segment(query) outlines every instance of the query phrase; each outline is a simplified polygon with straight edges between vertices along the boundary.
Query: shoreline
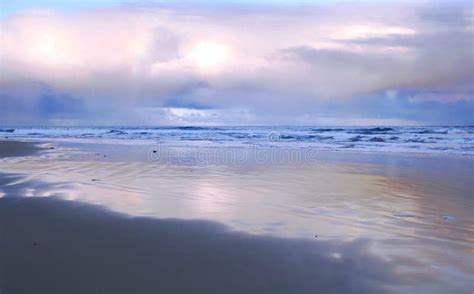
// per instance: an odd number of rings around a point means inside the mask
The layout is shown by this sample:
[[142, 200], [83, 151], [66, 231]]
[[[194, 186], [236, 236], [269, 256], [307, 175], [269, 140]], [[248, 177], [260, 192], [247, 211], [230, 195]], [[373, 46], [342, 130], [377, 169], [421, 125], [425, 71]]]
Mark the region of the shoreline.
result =
[[[365, 150], [352, 150], [336, 149], [332, 150], [324, 149], [320, 149], [312, 147], [299, 147], [287, 146], [277, 147], [253, 145], [241, 146], [221, 146], [191, 145], [167, 145], [166, 141], [163, 147], [168, 148], [198, 150], [235, 150], [239, 151], [247, 149], [271, 150], [290, 151], [313, 151], [317, 154], [319, 153], [324, 154], [347, 155], [356, 157], [357, 155], [373, 157], [382, 156], [416, 158], [438, 158], [447, 159], [470, 160], [474, 160], [474, 155], [468, 154], [460, 154], [445, 152], [435, 153], [413, 152], [404, 152], [381, 150], [383, 151]], [[139, 146], [152, 147], [157, 145], [155, 140], [150, 140], [114, 139], [113, 138], [99, 139], [78, 139], [48, 138], [12, 138], [10, 139], [0, 139], [0, 159], [2, 156], [3, 142], [12, 143], [12, 145], [19, 143], [18, 146], [23, 153], [19, 155], [10, 155], [4, 157], [33, 155], [37, 152], [48, 148], [37, 147], [42, 144], [73, 145], [92, 145], [114, 146], [118, 145], [125, 146]], [[35, 146], [32, 148], [27, 146]]]

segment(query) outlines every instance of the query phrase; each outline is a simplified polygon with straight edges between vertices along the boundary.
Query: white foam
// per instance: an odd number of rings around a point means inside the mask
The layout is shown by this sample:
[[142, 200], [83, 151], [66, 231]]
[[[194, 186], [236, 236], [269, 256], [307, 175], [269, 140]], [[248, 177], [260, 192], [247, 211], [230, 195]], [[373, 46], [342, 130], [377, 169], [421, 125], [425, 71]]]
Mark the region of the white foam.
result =
[[105, 142], [109, 141], [127, 143], [161, 142], [174, 146], [184, 146], [203, 145], [211, 147], [247, 147], [254, 144], [263, 147], [298, 148], [313, 148], [317, 150], [324, 150], [378, 152], [416, 153], [474, 155], [474, 127], [385, 127], [375, 128], [345, 127], [332, 128], [300, 127], [213, 127], [209, 128], [201, 127], [163, 127], [159, 128], [131, 127], [122, 128], [108, 127], [30, 127], [26, 128], [16, 128], [13, 133], [1, 133], [4, 137], [27, 139], [57, 139], [64, 140]]

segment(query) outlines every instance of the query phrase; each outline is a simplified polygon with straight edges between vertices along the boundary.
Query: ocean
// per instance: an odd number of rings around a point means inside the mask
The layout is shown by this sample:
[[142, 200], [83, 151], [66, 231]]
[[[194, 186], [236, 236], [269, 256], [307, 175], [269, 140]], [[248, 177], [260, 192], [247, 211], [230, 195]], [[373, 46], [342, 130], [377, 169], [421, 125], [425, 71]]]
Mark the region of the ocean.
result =
[[49, 140], [53, 139], [66, 140], [75, 140], [91, 142], [95, 141], [100, 142], [119, 140], [123, 142], [130, 141], [136, 143], [153, 141], [176, 147], [204, 146], [209, 147], [247, 147], [251, 145], [264, 147], [299, 148], [310, 148], [314, 150], [377, 152], [432, 154], [474, 155], [474, 127], [470, 126], [433, 127], [208, 127], [183, 126], [179, 127], [32, 127], [4, 128], [0, 129], [0, 136], [19, 139]]

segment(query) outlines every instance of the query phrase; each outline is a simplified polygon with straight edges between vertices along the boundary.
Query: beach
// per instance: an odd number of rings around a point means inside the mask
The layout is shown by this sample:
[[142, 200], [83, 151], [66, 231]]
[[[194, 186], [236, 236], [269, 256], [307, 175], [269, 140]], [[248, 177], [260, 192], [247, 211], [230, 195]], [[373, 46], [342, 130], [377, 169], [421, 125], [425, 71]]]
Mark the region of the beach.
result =
[[0, 293], [319, 293], [471, 293], [474, 285], [472, 176], [474, 169], [472, 156], [452, 156], [321, 151], [308, 153], [306, 149], [289, 153], [285, 150], [194, 146], [180, 146], [163, 149], [155, 143], [96, 140], [25, 140], [21, 142], [8, 140], [0, 141]]
[[0, 0], [0, 294], [327, 294], [474, 294], [474, 2], [445, 0], [399, 1], [346, 0], [342, 1], [305, 0], [225, 1], [194, 0], [140, 1], [118, 0]]

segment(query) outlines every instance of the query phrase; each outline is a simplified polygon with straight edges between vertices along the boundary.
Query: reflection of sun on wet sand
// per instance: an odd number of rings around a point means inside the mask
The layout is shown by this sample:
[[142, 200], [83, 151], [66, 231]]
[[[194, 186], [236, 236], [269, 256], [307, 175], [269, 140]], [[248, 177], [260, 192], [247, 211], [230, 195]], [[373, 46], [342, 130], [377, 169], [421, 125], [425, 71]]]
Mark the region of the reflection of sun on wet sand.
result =
[[[449, 292], [470, 293], [473, 269], [469, 257], [472, 202], [465, 195], [469, 190], [463, 178], [436, 177], [427, 167], [432, 163], [414, 158], [409, 162], [425, 172], [406, 175], [407, 170], [396, 165], [380, 164], [374, 156], [368, 156], [370, 164], [361, 163], [361, 154], [355, 159], [342, 154], [325, 154], [324, 160], [308, 165], [240, 166], [211, 165], [207, 166], [149, 162], [140, 158], [150, 148], [137, 146], [71, 144], [66, 146], [58, 143], [54, 149], [43, 150], [31, 143], [0, 141], [0, 290], [10, 293], [89, 293], [93, 292], [134, 293], [183, 293], [208, 292], [265, 293], [292, 292], [350, 293], [417, 292], [444, 293]], [[448, 161], [445, 168], [463, 175], [472, 167], [464, 161]]]

